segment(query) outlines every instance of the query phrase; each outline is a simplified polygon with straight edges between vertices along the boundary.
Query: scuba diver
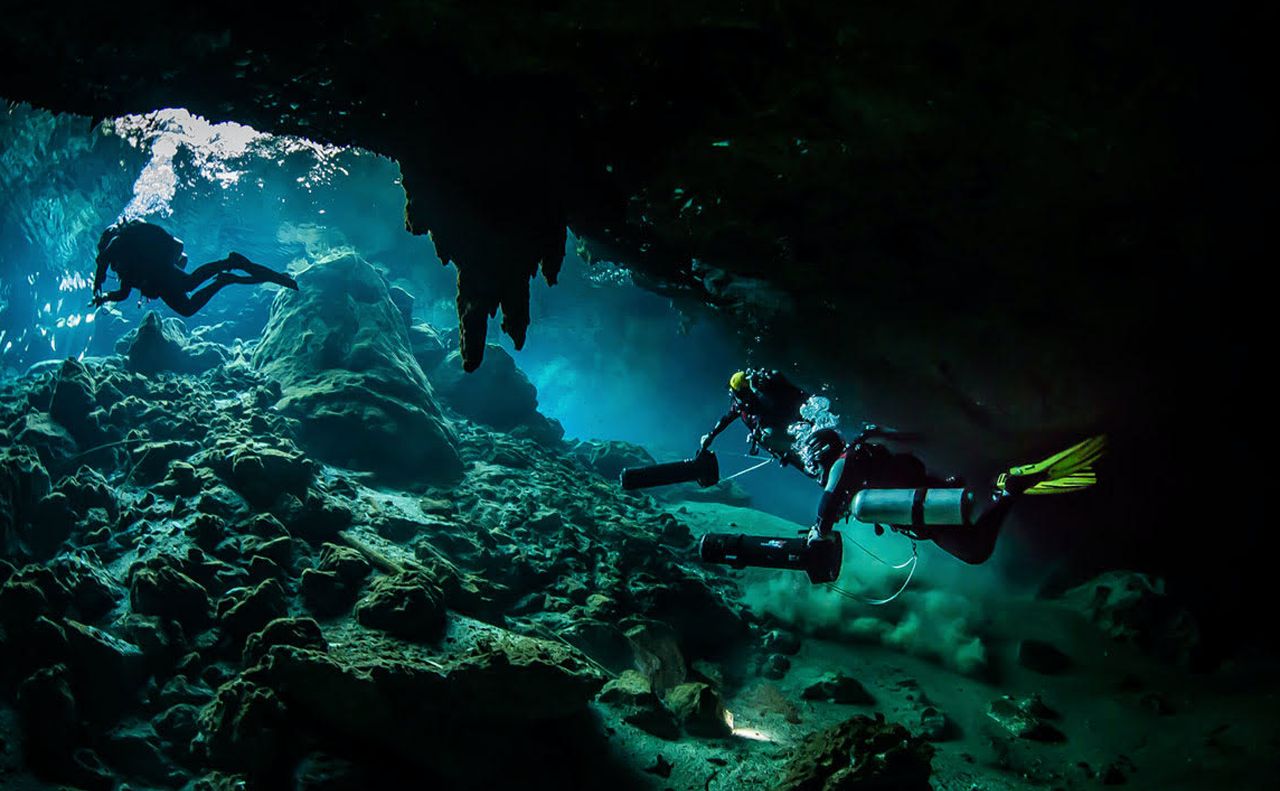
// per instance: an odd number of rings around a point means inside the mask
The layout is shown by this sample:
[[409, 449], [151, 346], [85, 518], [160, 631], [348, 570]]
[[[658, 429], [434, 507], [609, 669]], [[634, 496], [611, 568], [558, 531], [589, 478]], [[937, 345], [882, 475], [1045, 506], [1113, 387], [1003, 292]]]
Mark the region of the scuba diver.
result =
[[708, 452], [714, 439], [739, 417], [747, 427], [751, 455], [755, 455], [761, 446], [783, 466], [793, 466], [814, 478], [814, 473], [807, 469], [802, 459], [792, 447], [794, 440], [788, 429], [797, 422], [809, 422], [801, 416], [800, 409], [811, 396], [775, 370], [748, 369], [733, 373], [729, 381], [730, 407], [709, 433], [701, 437], [700, 452]]
[[[216, 293], [227, 285], [273, 283], [296, 290], [299, 286], [292, 277], [251, 261], [239, 253], [231, 252], [226, 258], [201, 265], [188, 274], [185, 270], [188, 261], [181, 241], [158, 226], [141, 220], [129, 220], [109, 227], [99, 238], [92, 304], [96, 307], [109, 301], [116, 302], [126, 300], [135, 287], [147, 299], [158, 298], [181, 316], [190, 317], [202, 308]], [[116, 272], [120, 285], [115, 291], [103, 294], [102, 290], [109, 267]], [[212, 283], [198, 288], [212, 278]]]
[[794, 538], [708, 533], [700, 540], [699, 555], [705, 562], [724, 563], [737, 568], [758, 567], [804, 570], [813, 583], [831, 583], [839, 578], [843, 555], [841, 534], [833, 528], [837, 521], [851, 517], [883, 533], [886, 527], [915, 541], [929, 540], [956, 558], [970, 564], [981, 564], [992, 556], [1001, 526], [1012, 505], [1023, 496], [1072, 492], [1090, 487], [1098, 480], [1093, 467], [1105, 450], [1106, 436], [1094, 436], [1036, 463], [1011, 467], [986, 487], [969, 488], [959, 479], [930, 475], [921, 461], [910, 454], [892, 452], [884, 446], [869, 441], [866, 431], [848, 445], [834, 430], [820, 430], [804, 445], [809, 464], [826, 468], [825, 483], [815, 523], [804, 538]]
[[968, 489], [960, 478], [939, 478], [928, 473], [923, 462], [911, 454], [890, 452], [885, 446], [869, 442], [866, 431], [847, 446], [834, 430], [817, 431], [804, 448], [812, 463], [828, 467], [827, 481], [819, 502], [817, 518], [805, 541], [809, 546], [832, 539], [834, 522], [851, 517], [875, 525], [878, 534], [884, 531], [882, 524], [915, 540], [930, 540], [954, 556], [970, 564], [984, 563], [993, 553], [997, 534], [1010, 505], [1020, 495], [1063, 493], [1087, 488], [1097, 482], [1093, 466], [1105, 450], [1105, 436], [1091, 437], [1038, 463], [1011, 467], [985, 489]]

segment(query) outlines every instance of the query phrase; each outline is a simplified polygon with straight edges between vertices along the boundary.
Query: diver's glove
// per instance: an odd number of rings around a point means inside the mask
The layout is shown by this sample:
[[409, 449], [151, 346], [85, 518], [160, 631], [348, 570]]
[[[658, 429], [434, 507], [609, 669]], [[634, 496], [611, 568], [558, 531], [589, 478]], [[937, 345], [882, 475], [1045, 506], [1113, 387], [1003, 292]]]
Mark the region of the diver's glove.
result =
[[820, 520], [812, 526], [809, 531], [806, 540], [806, 546], [812, 547], [814, 545], [823, 541], [832, 541], [833, 531], [830, 530], [823, 532]]
[[94, 307], [100, 307], [108, 301], [106, 295], [99, 293], [95, 293], [91, 301], [91, 305]]

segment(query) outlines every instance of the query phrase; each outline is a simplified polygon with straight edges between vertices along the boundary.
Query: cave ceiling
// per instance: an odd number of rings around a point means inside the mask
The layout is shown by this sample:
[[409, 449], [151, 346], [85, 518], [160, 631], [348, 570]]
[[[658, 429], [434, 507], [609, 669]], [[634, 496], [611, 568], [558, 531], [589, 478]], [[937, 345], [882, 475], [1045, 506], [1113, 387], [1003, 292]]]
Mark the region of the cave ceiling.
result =
[[[651, 288], [711, 303], [782, 350], [820, 348], [838, 364], [884, 371], [880, 379], [954, 384], [954, 400], [980, 421], [982, 409], [1049, 401], [1067, 378], [1089, 397], [1088, 408], [1065, 410], [1083, 423], [1152, 382], [1120, 384], [1159, 336], [1168, 294], [1196, 291], [1187, 274], [1208, 260], [1223, 206], [1204, 206], [1203, 195], [1220, 187], [1224, 153], [1211, 163], [1197, 154], [1222, 142], [1214, 114], [1240, 90], [1222, 56], [1226, 23], [1139, 4], [893, 3], [739, 1], [502, 3], [486, 0], [429, 0], [271, 9], [272, 3], [20, 4], [0, 28], [0, 97], [100, 119], [168, 107], [333, 144], [356, 145], [396, 159], [402, 168], [408, 229], [431, 234], [442, 261], [457, 265], [463, 353], [469, 370], [481, 362], [489, 316], [501, 313], [503, 330], [520, 346], [529, 330], [528, 287], [539, 273], [554, 283], [569, 227], [595, 257], [620, 262]], [[962, 380], [973, 370], [1006, 386], [977, 398]]]

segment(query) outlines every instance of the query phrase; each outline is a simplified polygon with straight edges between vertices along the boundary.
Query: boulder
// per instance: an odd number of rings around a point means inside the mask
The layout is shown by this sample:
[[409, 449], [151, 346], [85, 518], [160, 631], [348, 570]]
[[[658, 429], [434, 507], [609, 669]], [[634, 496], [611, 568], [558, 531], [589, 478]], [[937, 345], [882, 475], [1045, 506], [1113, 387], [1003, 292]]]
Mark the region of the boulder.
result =
[[139, 326], [122, 337], [116, 344], [116, 352], [126, 357], [126, 366], [131, 371], [151, 375], [161, 372], [198, 374], [223, 364], [226, 355], [220, 345], [189, 338], [183, 321], [176, 317], [161, 318], [157, 312], [149, 310]]
[[130, 599], [134, 612], [173, 619], [188, 627], [200, 629], [208, 625], [211, 619], [211, 600], [206, 588], [172, 565], [163, 564], [150, 568], [141, 568], [134, 573], [130, 586]]
[[860, 705], [872, 705], [876, 702], [874, 698], [859, 681], [838, 671], [826, 674], [823, 678], [807, 687], [802, 694], [802, 699], [824, 701], [841, 704]]
[[301, 574], [300, 585], [305, 607], [318, 618], [328, 618], [347, 613], [354, 604], [358, 591], [349, 585], [335, 572], [307, 569]]
[[859, 716], [810, 736], [796, 750], [784, 768], [778, 791], [837, 791], [841, 789], [893, 789], [897, 791], [929, 791], [934, 748], [921, 739], [913, 736], [902, 725], [887, 723], [882, 714], [874, 717]]
[[699, 682], [691, 682], [676, 686], [665, 695], [666, 704], [685, 731], [691, 735], [708, 738], [728, 737], [732, 732], [731, 720], [718, 693], [710, 685]]
[[1199, 629], [1191, 613], [1168, 598], [1162, 580], [1132, 571], [1111, 571], [1065, 593], [1062, 598], [1063, 602], [1083, 615], [1113, 639], [1130, 644], [1161, 659], [1178, 662], [1188, 661], [1199, 644]]
[[17, 555], [21, 529], [33, 517], [37, 505], [51, 490], [50, 478], [36, 451], [26, 446], [11, 445], [0, 449], [0, 554], [10, 557]]
[[523, 429], [531, 438], [544, 444], [554, 444], [563, 437], [563, 429], [558, 422], [550, 420], [537, 411], [537, 390], [516, 364], [514, 358], [502, 347], [490, 344], [485, 351], [486, 363], [474, 372], [464, 372], [460, 351], [454, 350], [431, 373], [431, 380], [442, 400], [467, 418], [505, 432]]
[[680, 734], [680, 727], [673, 713], [664, 706], [646, 678], [635, 670], [628, 670], [604, 686], [597, 700], [617, 711], [623, 721], [643, 731], [667, 740], [677, 740]]
[[438, 637], [445, 623], [446, 613], [443, 602], [443, 594], [430, 576], [417, 572], [402, 572], [378, 580], [357, 606], [355, 613], [360, 624], [412, 641], [425, 641]]
[[250, 589], [228, 606], [222, 606], [227, 600], [220, 604], [220, 624], [233, 641], [243, 641], [253, 633], [263, 629], [272, 621], [286, 615], [288, 607], [285, 591], [278, 581], [269, 579]]
[[610, 481], [618, 481], [622, 470], [626, 468], [648, 466], [657, 463], [652, 455], [643, 447], [637, 444], [615, 440], [585, 440], [578, 442], [571, 447], [570, 452]]
[[271, 317], [252, 358], [255, 367], [281, 384], [282, 397], [276, 406], [300, 421], [301, 442], [307, 449], [328, 462], [373, 472], [388, 482], [450, 482], [459, 476], [462, 466], [454, 447], [455, 437], [440, 412], [431, 387], [413, 355], [403, 317], [392, 300], [383, 277], [365, 261], [346, 252], [317, 261], [298, 275], [299, 291], [283, 291], [273, 303]]
[[275, 645], [288, 645], [323, 652], [328, 650], [328, 644], [315, 620], [308, 618], [279, 618], [268, 623], [262, 630], [251, 635], [246, 642], [243, 657], [245, 665], [252, 665], [262, 658]]
[[1049, 722], [1050, 719], [1056, 719], [1057, 715], [1042, 702], [1037, 695], [1022, 699], [1005, 696], [991, 702], [987, 711], [987, 717], [995, 723], [1004, 731], [1017, 738], [1043, 742], [1061, 742], [1066, 740], [1066, 736]]
[[449, 346], [437, 331], [429, 325], [420, 323], [410, 326], [408, 330], [411, 350], [421, 369], [425, 372], [433, 371], [445, 358], [449, 352]]
[[47, 413], [31, 412], [19, 418], [9, 431], [14, 435], [13, 443], [35, 450], [42, 464], [49, 470], [64, 470], [72, 464], [78, 451], [78, 445], [75, 440], [65, 428], [53, 420]]
[[637, 667], [657, 694], [661, 695], [685, 681], [687, 668], [676, 633], [666, 624], [655, 621], [645, 621], [629, 628], [625, 633], [632, 646]]

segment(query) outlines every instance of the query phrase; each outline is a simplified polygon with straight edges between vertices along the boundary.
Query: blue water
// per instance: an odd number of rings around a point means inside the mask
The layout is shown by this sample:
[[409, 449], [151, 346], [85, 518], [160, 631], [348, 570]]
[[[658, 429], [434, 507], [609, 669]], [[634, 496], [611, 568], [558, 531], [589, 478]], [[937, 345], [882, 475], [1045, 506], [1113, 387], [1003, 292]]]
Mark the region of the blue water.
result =
[[[182, 238], [193, 266], [235, 250], [276, 269], [298, 268], [334, 249], [351, 247], [415, 297], [415, 316], [444, 331], [456, 326], [453, 267], [441, 266], [429, 237], [408, 234], [403, 225], [404, 196], [396, 163], [363, 150], [328, 147], [299, 139], [264, 135], [238, 124], [212, 124], [178, 110], [112, 120], [93, 130], [86, 120], [16, 106], [0, 117], [0, 194], [5, 202], [0, 224], [0, 370], [12, 376], [43, 360], [111, 354], [115, 341], [152, 309], [170, 314], [161, 302], [139, 305], [137, 299], [95, 312], [88, 306], [96, 241], [102, 229], [121, 218], [144, 218]], [[719, 317], [697, 304], [682, 305], [633, 285], [626, 271], [607, 263], [582, 261], [571, 236], [561, 282], [553, 288], [538, 280], [532, 288], [532, 327], [524, 350], [516, 352], [494, 322], [489, 337], [505, 346], [538, 389], [540, 410], [563, 423], [568, 437], [625, 440], [643, 445], [661, 460], [688, 457], [727, 405], [727, 376], [747, 363], [783, 366], [786, 361], [753, 359], [750, 349]], [[256, 337], [267, 319], [271, 290], [235, 287], [222, 290], [189, 324], [221, 342]], [[812, 518], [816, 490], [798, 472], [769, 465], [738, 479], [757, 506], [805, 523]], [[755, 464], [746, 454], [745, 431], [734, 425], [716, 441], [725, 476]]]

